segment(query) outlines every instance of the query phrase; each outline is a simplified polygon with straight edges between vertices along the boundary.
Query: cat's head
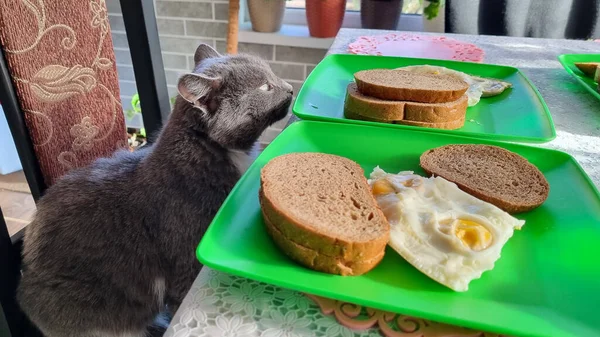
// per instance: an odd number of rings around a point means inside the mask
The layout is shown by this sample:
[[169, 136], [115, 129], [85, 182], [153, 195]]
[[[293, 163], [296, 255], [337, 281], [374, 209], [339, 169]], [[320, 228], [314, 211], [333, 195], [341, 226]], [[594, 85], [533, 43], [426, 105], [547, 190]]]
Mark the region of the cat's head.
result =
[[252, 55], [221, 55], [211, 47], [203, 44], [198, 47], [194, 55], [195, 65], [193, 72], [180, 76], [178, 83], [178, 90], [181, 97], [176, 104], [176, 108], [184, 109], [186, 114], [193, 114], [195, 126], [212, 139], [226, 148], [244, 150], [249, 149], [267, 127], [286, 116], [292, 99], [293, 90], [291, 85], [276, 76], [265, 61]]

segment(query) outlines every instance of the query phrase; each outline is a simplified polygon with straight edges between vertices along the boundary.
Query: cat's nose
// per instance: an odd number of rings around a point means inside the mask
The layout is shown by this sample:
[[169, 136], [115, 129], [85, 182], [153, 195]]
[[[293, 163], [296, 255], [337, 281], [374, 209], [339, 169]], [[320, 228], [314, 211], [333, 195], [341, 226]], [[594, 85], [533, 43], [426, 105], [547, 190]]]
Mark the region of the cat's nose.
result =
[[289, 92], [287, 93], [293, 94], [293, 89], [292, 85], [287, 82], [284, 81], [284, 88]]

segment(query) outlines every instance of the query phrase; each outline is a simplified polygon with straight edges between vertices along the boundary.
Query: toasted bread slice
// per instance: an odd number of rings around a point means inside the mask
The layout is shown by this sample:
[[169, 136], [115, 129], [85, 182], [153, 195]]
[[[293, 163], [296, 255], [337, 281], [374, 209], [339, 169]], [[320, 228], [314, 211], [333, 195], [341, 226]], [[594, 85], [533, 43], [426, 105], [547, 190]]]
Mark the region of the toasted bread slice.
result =
[[500, 147], [485, 145], [447, 145], [427, 151], [420, 156], [420, 166], [429, 174], [439, 176], [457, 184], [457, 186], [466, 192], [482, 200], [490, 203], [509, 213], [518, 213], [531, 210], [539, 206], [547, 199], [549, 192], [549, 185], [546, 179], [539, 169], [519, 155]]
[[465, 120], [464, 116], [456, 120], [447, 122], [419, 122], [406, 120], [396, 121], [394, 123], [398, 124], [431, 128], [443, 129], [452, 130], [460, 128], [464, 125]]
[[347, 88], [347, 92], [344, 109], [352, 111], [366, 117], [385, 121], [402, 120], [408, 120], [420, 122], [428, 122], [435, 123], [453, 121], [465, 116], [468, 105], [468, 98], [465, 94], [455, 101], [446, 103], [423, 103], [413, 102], [384, 100], [372, 97], [366, 96], [359, 92], [356, 83], [350, 83]]
[[361, 114], [353, 112], [352, 110], [346, 109], [344, 112], [344, 116], [349, 119], [368, 121], [374, 122], [385, 123], [398, 124], [430, 128], [449, 129], [456, 129], [461, 128], [464, 124], [465, 120], [464, 116], [454, 121], [446, 122], [435, 123], [423, 122], [419, 122], [404, 120], [381, 120], [374, 118], [362, 116]]
[[371, 192], [363, 171], [359, 165], [349, 159], [333, 155], [318, 153], [293, 153], [274, 158], [262, 169], [260, 196], [262, 211], [272, 226], [299, 246], [312, 250], [321, 255], [327, 256], [347, 266], [373, 259], [383, 252], [389, 239], [389, 224], [379, 208]]
[[379, 119], [370, 117], [366, 117], [362, 115], [359, 113], [357, 113], [350, 109], [345, 109], [344, 112], [344, 117], [348, 119], [360, 120], [367, 121], [385, 123], [394, 123], [395, 121], [396, 120], [391, 120]]
[[409, 101], [427, 103], [440, 103], [456, 101], [463, 96], [469, 87], [468, 83], [460, 79], [447, 75], [437, 75], [416, 73], [399, 70], [387, 69], [362, 70], [354, 74], [355, 81], [360, 92], [364, 95], [386, 100]]
[[600, 62], [575, 62], [574, 65], [581, 71], [586, 75], [590, 77], [594, 77], [596, 71], [600, 65]]
[[363, 274], [374, 268], [384, 257], [384, 251], [369, 259], [361, 259], [352, 263], [343, 262], [337, 258], [321, 254], [314, 250], [300, 245], [296, 243], [292, 240], [286, 237], [274, 226], [271, 223], [267, 216], [263, 213], [265, 223], [265, 227], [269, 235], [280, 250], [291, 259], [309, 268], [314, 270], [332, 274], [338, 274], [344, 276], [355, 276]]

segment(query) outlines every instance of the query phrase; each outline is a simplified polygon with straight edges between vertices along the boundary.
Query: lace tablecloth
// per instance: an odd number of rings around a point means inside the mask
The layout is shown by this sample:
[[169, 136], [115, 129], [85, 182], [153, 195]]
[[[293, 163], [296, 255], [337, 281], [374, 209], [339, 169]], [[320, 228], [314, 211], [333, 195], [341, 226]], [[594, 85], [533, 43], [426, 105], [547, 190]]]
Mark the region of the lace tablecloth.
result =
[[164, 337], [296, 337], [310, 336], [345, 337], [378, 337], [383, 335], [390, 337], [501, 337], [498, 335], [479, 332], [406, 316], [374, 310], [341, 302], [312, 296], [224, 273], [204, 267], [171, 323]]
[[[165, 337], [236, 336], [378, 336], [382, 335], [407, 337], [496, 336], [395, 314], [386, 313], [326, 299], [316, 298], [317, 302], [302, 294], [262, 283], [221, 273], [204, 267], [166, 333]], [[474, 44], [485, 52], [484, 62], [518, 67], [528, 76], [541, 93], [551, 112], [557, 132], [556, 140], [536, 146], [561, 150], [570, 154], [579, 162], [595, 184], [600, 187], [600, 102], [580, 85], [565, 71], [557, 60], [557, 55], [565, 53], [600, 53], [600, 43], [591, 41], [575, 41], [489, 36], [477, 36], [445, 34], [455, 39]], [[392, 33], [383, 31], [352, 29], [341, 29], [328, 53], [346, 53], [350, 43], [360, 36]], [[298, 118], [292, 117], [288, 123], [293, 123]]]

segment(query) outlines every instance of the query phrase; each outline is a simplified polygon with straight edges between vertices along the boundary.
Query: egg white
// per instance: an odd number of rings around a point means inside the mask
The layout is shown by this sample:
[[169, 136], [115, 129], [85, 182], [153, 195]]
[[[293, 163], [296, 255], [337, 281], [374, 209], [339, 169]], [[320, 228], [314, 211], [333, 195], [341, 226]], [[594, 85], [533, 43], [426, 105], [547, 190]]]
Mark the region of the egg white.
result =
[[[455, 184], [440, 177], [424, 178], [409, 171], [396, 174], [389, 174], [377, 167], [370, 175], [369, 183], [373, 186], [376, 181], [384, 179], [391, 183], [395, 191], [390, 193], [376, 195], [377, 202], [389, 221], [391, 226], [389, 245], [413, 266], [437, 282], [459, 292], [466, 291], [471, 281], [481, 277], [482, 273], [493, 268], [495, 263], [500, 257], [501, 249], [513, 234], [514, 229], [519, 229], [524, 225], [524, 221], [515, 218], [493, 205], [478, 199], [459, 189]], [[453, 232], [458, 219], [473, 221], [488, 230], [492, 238], [489, 246], [481, 251], [474, 250], [464, 244]]]

